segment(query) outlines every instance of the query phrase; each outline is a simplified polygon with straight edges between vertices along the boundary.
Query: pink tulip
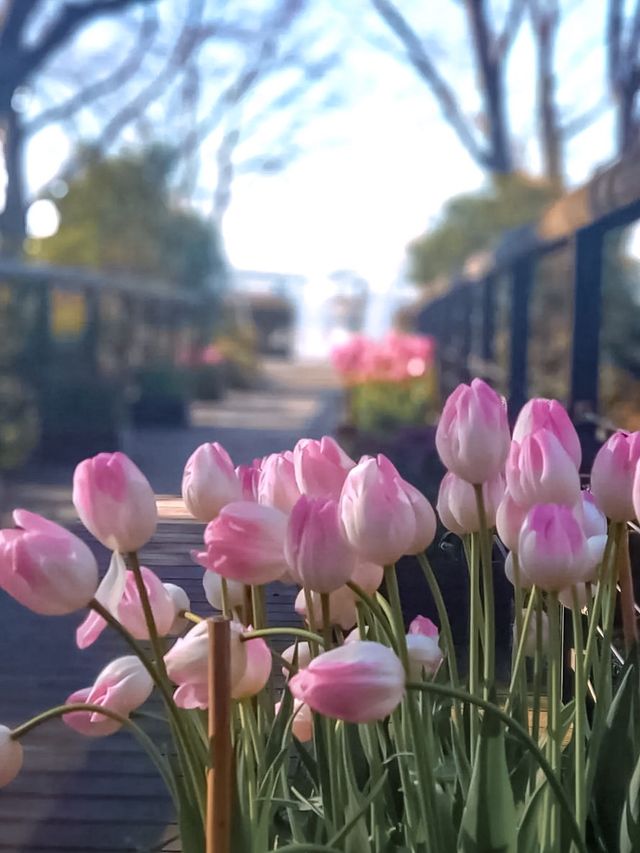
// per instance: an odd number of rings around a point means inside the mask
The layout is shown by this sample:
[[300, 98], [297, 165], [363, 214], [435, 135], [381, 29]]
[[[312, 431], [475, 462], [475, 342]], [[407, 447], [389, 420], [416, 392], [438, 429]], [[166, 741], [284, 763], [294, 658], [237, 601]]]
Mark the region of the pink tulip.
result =
[[[297, 669], [302, 669], [309, 665], [312, 658], [311, 649], [308, 642], [302, 641], [287, 647], [281, 654], [283, 659], [292, 665], [297, 650]], [[282, 667], [282, 672], [286, 679], [289, 675], [289, 669]]]
[[[213, 571], [206, 571], [202, 581], [206, 599], [213, 608], [220, 611], [224, 610], [222, 594], [222, 577]], [[239, 581], [231, 580], [227, 580], [227, 594], [228, 606], [234, 610], [245, 605], [245, 584]]]
[[155, 531], [157, 522], [157, 511], [154, 494], [148, 481], [134, 463], [123, 452], [103, 453], [79, 463], [75, 470], [73, 480], [73, 503], [83, 524], [105, 547], [124, 553], [136, 551], [146, 544]]
[[587, 490], [581, 491], [581, 501], [579, 505], [581, 512], [581, 521], [587, 538], [607, 535], [607, 521], [606, 517], [597, 506], [593, 494]]
[[[592, 599], [597, 591], [597, 584], [585, 584], [581, 583], [575, 585], [579, 607], [582, 612], [587, 611], [591, 604]], [[570, 587], [559, 592], [558, 598], [561, 604], [567, 609], [572, 609], [573, 605], [573, 591], [574, 587]]]
[[637, 517], [633, 498], [634, 480], [640, 459], [640, 432], [629, 433], [620, 430], [609, 438], [598, 452], [593, 463], [591, 474], [591, 490], [596, 503], [601, 510], [611, 521], [618, 522], [629, 521]]
[[[237, 699], [249, 698], [256, 695], [265, 687], [269, 680], [272, 668], [272, 656], [270, 648], [264, 639], [258, 637], [244, 643], [246, 650], [246, 666], [242, 676], [232, 689], [232, 698]], [[246, 631], [250, 632], [253, 629], [249, 625]]]
[[307, 439], [300, 439], [294, 448], [293, 455], [296, 482], [300, 492], [310, 497], [321, 497], [338, 499], [339, 495], [348, 472], [355, 466], [354, 462], [331, 437], [325, 436], [319, 440]]
[[460, 384], [446, 400], [436, 431], [436, 446], [441, 459], [447, 468], [461, 478], [471, 483], [483, 483], [494, 478], [502, 472], [509, 450], [510, 437], [507, 416], [506, 401], [480, 379], [474, 379], [470, 385]]
[[[504, 567], [505, 575], [510, 583], [515, 587], [516, 585], [514, 558], [515, 551], [511, 550], [506, 557]], [[521, 565], [518, 564], [518, 576], [520, 589], [525, 590], [531, 589], [534, 584], [527, 576]]]
[[175, 636], [182, 633], [189, 625], [188, 620], [178, 614], [182, 611], [191, 611], [191, 604], [189, 598], [185, 590], [180, 586], [170, 583], [163, 583], [165, 590], [171, 598], [174, 610], [174, 619], [168, 632], [168, 636]]
[[[351, 629], [357, 620], [356, 596], [349, 587], [344, 586], [329, 594], [329, 618], [332, 625], [337, 625], [344, 630]], [[312, 624], [316, 627], [322, 627], [323, 619], [320, 594], [312, 592], [310, 594], [312, 605]], [[305, 593], [302, 589], [296, 598], [294, 608], [297, 613], [308, 621]]]
[[321, 654], [312, 660], [309, 666], [292, 677], [287, 684], [294, 698], [306, 703], [313, 710], [326, 716], [354, 723], [372, 722], [386, 718], [402, 701], [405, 688], [405, 673], [401, 662], [390, 648], [377, 642], [355, 641]]
[[7, 726], [0, 725], [0, 788], [9, 784], [19, 773], [23, 764], [23, 750], [22, 745], [11, 737], [11, 731]]
[[213, 520], [224, 506], [242, 498], [242, 487], [234, 468], [231, 458], [223, 446], [215, 442], [200, 445], [189, 458], [186, 464], [182, 480], [182, 495], [186, 508], [195, 519], [205, 522]]
[[419, 615], [414, 618], [410, 624], [408, 633], [411, 635], [420, 635], [434, 639], [437, 641], [439, 637], [439, 629], [430, 619], [421, 615]]
[[290, 514], [285, 542], [285, 556], [294, 580], [308, 589], [322, 593], [332, 592], [350, 580], [356, 563], [356, 555], [344, 536], [339, 514], [338, 503], [331, 499], [312, 499], [303, 495], [299, 499]]
[[517, 552], [520, 532], [525, 517], [527, 512], [526, 508], [519, 505], [506, 490], [503, 498], [498, 507], [496, 513], [496, 527], [498, 535], [506, 547], [512, 551]]
[[[145, 703], [153, 691], [153, 681], [137, 656], [126, 656], [118, 658], [107, 665], [98, 676], [93, 686], [71, 693], [65, 704], [84, 703], [102, 706], [125, 717]], [[78, 711], [63, 715], [63, 721], [69, 726], [82, 734], [93, 736], [105, 736], [113, 733], [122, 727], [120, 723], [98, 712]]]
[[[134, 573], [127, 570], [122, 596], [114, 607], [108, 607], [110, 611], [132, 635], [136, 640], [148, 640], [150, 636], [144, 614], [142, 603], [140, 599]], [[155, 573], [142, 565], [141, 570], [144, 584], [159, 635], [164, 637], [168, 634], [175, 619], [176, 612], [172, 597]], [[85, 649], [95, 642], [107, 625], [106, 621], [97, 613], [91, 612], [77, 630], [76, 635], [77, 646], [81, 649]]]
[[241, 465], [237, 466], [235, 470], [236, 475], [241, 486], [241, 500], [248, 501], [258, 501], [258, 487], [260, 476], [260, 468], [261, 460], [256, 460], [253, 466]]
[[226, 578], [241, 581], [246, 584], [264, 584], [278, 579], [287, 569], [284, 553], [284, 544], [287, 526], [287, 516], [278, 510], [258, 504], [243, 501], [227, 505], [206, 528], [204, 538], [207, 549], [207, 567]]
[[14, 510], [13, 517], [16, 529], [0, 530], [0, 587], [24, 606], [41, 615], [65, 615], [87, 606], [96, 593], [98, 585], [98, 571], [95, 559], [89, 548], [78, 538], [60, 526], [40, 516], [25, 510]]
[[574, 506], [580, 498], [580, 480], [578, 471], [573, 461], [554, 434], [548, 430], [543, 429], [524, 437], [522, 443], [512, 442], [506, 469], [507, 488], [514, 501], [522, 507], [528, 509], [536, 503], [557, 503]]
[[[313, 717], [312, 712], [309, 706], [297, 700], [294, 700], [292, 727], [292, 733], [301, 743], [310, 742], [313, 736]], [[282, 701], [275, 704], [275, 710], [276, 716], [280, 711]]]
[[406, 553], [410, 555], [416, 555], [425, 551], [435, 538], [437, 523], [435, 513], [430, 503], [419, 490], [405, 480], [401, 478], [401, 487], [408, 499], [414, 511], [416, 528], [416, 532], [412, 542], [409, 546]]
[[[537, 624], [535, 612], [530, 618], [524, 643], [524, 654], [528, 657], [533, 657], [536, 655], [537, 643]], [[542, 610], [541, 617], [541, 643], [542, 653], [546, 654], [548, 650], [549, 638], [549, 622], [547, 613]], [[514, 621], [513, 630], [513, 646], [517, 649], [519, 642], [516, 623]], [[526, 611], [522, 610], [523, 620]]]
[[546, 429], [553, 433], [572, 460], [576, 468], [580, 467], [582, 455], [580, 443], [577, 433], [566, 410], [558, 401], [552, 399], [536, 398], [527, 402], [520, 412], [516, 421], [513, 432], [513, 440], [521, 444], [525, 436], [536, 432], [540, 429]]
[[573, 584], [590, 580], [591, 567], [586, 538], [583, 530], [570, 507], [556, 504], [540, 504], [534, 506], [527, 514], [520, 535], [518, 554], [523, 571], [533, 584], [547, 591], [559, 591]]
[[375, 594], [382, 583], [384, 575], [384, 570], [382, 566], [374, 563], [358, 560], [356, 564], [351, 577], [351, 581], [359, 586], [362, 590], [371, 595]]
[[406, 636], [406, 641], [409, 660], [409, 675], [412, 680], [421, 680], [424, 676], [431, 677], [436, 673], [443, 659], [443, 655], [436, 638], [420, 633], [411, 633]]
[[[208, 659], [209, 647], [208, 626], [205, 620], [196, 625], [183, 637], [179, 638], [164, 658], [168, 676], [179, 687], [174, 694], [174, 701], [182, 708], [207, 707], [208, 701]], [[230, 662], [232, 691], [238, 686], [245, 672], [247, 664], [247, 644], [241, 639], [245, 629], [240, 623], [230, 622], [231, 641], [230, 646]]]
[[[444, 525], [459, 536], [477, 532], [481, 529], [475, 491], [472, 485], [449, 471], [444, 477], [440, 486], [436, 508]], [[498, 507], [504, 495], [505, 488], [503, 476], [500, 474], [493, 479], [484, 483], [482, 489], [488, 527], [494, 527]]]
[[290, 450], [285, 452], [272, 454], [263, 461], [258, 480], [257, 491], [257, 498], [259, 503], [274, 507], [285, 513], [290, 513], [300, 496], [300, 491], [297, 485], [294, 467], [293, 454]]
[[[377, 458], [363, 457], [347, 476], [340, 499], [340, 512], [347, 539], [363, 559], [381, 565], [393, 565], [401, 556], [412, 552], [420, 533], [417, 528], [417, 515], [415, 507], [406, 490], [404, 482], [391, 462], [381, 454]], [[426, 517], [420, 517], [421, 524], [427, 521]]]
[[640, 522], [640, 463], [636, 467], [636, 471], [632, 487], [632, 501], [634, 509], [635, 517]]

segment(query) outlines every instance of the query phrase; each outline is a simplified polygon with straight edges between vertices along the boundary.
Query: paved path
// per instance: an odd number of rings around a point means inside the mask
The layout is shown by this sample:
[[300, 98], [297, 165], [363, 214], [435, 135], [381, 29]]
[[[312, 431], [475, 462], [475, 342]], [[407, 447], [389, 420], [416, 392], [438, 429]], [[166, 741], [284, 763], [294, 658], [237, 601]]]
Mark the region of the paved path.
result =
[[[17, 779], [0, 793], [0, 850], [15, 853], [71, 853], [176, 850], [175, 828], [168, 817], [168, 802], [150, 762], [126, 733], [92, 741], [72, 732], [61, 723], [52, 721], [25, 740], [25, 767]], [[338, 413], [339, 397], [327, 368], [273, 363], [266, 366], [266, 387], [259, 391], [231, 394], [220, 403], [195, 406], [192, 428], [181, 430], [149, 429], [130, 434], [127, 450], [148, 476], [158, 494], [161, 519], [157, 533], [142, 554], [143, 562], [162, 576], [185, 587], [196, 611], [207, 612], [201, 585], [202, 572], [189, 559], [189, 550], [201, 542], [202, 526], [186, 519], [175, 496], [186, 457], [204, 440], [221, 440], [237, 463], [292, 446], [301, 435], [317, 437], [332, 430]], [[105, 662], [124, 651], [117, 638], [105, 633], [91, 649], [79, 653], [73, 641], [79, 615], [48, 619], [31, 614], [0, 592], [0, 723], [13, 725], [46, 708], [64, 701], [71, 691], [90, 684]], [[4, 513], [17, 504], [44, 513], [78, 530], [78, 524], [70, 500], [70, 469], [48, 465], [11, 484], [5, 497]], [[279, 623], [292, 611], [292, 589], [274, 585], [269, 596], [269, 611]], [[95, 549], [103, 569], [109, 555], [97, 545]], [[162, 731], [153, 732], [161, 743]]]

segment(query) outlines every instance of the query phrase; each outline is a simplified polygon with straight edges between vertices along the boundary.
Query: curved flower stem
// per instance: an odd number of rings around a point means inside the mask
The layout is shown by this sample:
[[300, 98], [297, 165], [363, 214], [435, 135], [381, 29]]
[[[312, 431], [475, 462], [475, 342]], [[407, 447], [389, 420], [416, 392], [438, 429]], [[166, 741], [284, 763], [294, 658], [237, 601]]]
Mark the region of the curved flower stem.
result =
[[464, 692], [464, 691], [433, 682], [408, 682], [406, 686], [408, 690], [418, 690], [457, 699], [466, 704], [472, 704], [496, 716], [504, 725], [510, 729], [514, 737], [521, 742], [533, 756], [537, 762], [566, 817], [568, 826], [579, 853], [589, 853], [582, 838], [571, 807], [561, 783], [544, 755], [523, 726], [499, 707], [491, 702]]
[[156, 660], [161, 679], [168, 680], [164, 659], [164, 652], [155, 621], [153, 613], [140, 567], [138, 556], [136, 552], [131, 552], [127, 555], [129, 564], [133, 573], [139, 597], [141, 603], [150, 640]]
[[509, 713], [514, 698], [520, 677], [520, 672], [523, 666], [525, 654], [526, 639], [536, 600], [536, 590], [533, 586], [532, 591], [521, 626], [521, 631], [512, 670], [509, 692], [505, 705], [505, 711]]
[[388, 618], [381, 606], [374, 598], [370, 596], [357, 584], [350, 580], [347, 585], [369, 609], [376, 618], [387, 637], [392, 648], [395, 648], [396, 640]]
[[574, 640], [576, 660], [575, 665], [575, 709], [573, 737], [574, 741], [575, 769], [575, 808], [576, 820], [580, 829], [582, 837], [584, 837], [586, 818], [585, 777], [585, 751], [586, 717], [585, 699], [586, 689], [583, 658], [584, 654], [584, 644], [582, 618], [576, 587], [572, 585], [572, 611]]
[[263, 628], [253, 631], [248, 631], [242, 634], [241, 641], [248, 641], [260, 637], [283, 635], [292, 635], [307, 640], [311, 643], [315, 643], [324, 646], [323, 638], [318, 634], [304, 629], [292, 627], [273, 627], [271, 628]]
[[26, 721], [13, 729], [10, 736], [14, 740], [19, 740], [44, 723], [71, 713], [78, 712], [98, 713], [119, 723], [130, 731], [145, 750], [158, 770], [171, 796], [175, 806], [178, 807], [179, 801], [175, 780], [172, 775], [170, 766], [145, 731], [129, 718], [102, 706], [89, 703], [70, 703], [51, 708]]
[[484, 620], [484, 695], [487, 699], [494, 684], [495, 662], [495, 608], [493, 582], [493, 572], [490, 536], [481, 483], [474, 485], [480, 525], [480, 541], [483, 578]]
[[184, 610], [185, 611], [180, 611], [178, 615], [182, 618], [195, 624], [201, 623], [204, 619], [196, 614], [190, 611]]

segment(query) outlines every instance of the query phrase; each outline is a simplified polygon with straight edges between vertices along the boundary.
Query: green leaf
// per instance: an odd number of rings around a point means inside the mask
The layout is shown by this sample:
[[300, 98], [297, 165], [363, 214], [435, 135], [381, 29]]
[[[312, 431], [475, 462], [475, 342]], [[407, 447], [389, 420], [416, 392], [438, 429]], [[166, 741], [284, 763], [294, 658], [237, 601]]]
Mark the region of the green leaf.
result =
[[636, 764], [629, 787], [628, 793], [623, 810], [620, 828], [619, 853], [636, 853], [640, 848], [640, 757]]
[[469, 791], [462, 817], [458, 839], [458, 853], [517, 853], [517, 817], [506, 759], [504, 735], [500, 722], [491, 712], [485, 712], [482, 723]]
[[542, 783], [536, 789], [533, 795], [529, 798], [522, 815], [518, 829], [518, 853], [539, 853], [541, 848], [540, 837], [541, 821], [544, 811], [545, 798], [544, 793], [548, 787], [546, 783]]

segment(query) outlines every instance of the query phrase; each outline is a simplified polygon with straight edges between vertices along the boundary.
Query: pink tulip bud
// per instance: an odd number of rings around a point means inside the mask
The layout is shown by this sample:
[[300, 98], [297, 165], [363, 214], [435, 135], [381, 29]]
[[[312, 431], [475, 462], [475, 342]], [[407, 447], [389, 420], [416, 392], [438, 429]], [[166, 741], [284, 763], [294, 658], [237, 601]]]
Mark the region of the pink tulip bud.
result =
[[274, 507], [285, 513], [290, 513], [300, 496], [300, 491], [297, 485], [292, 451], [286, 451], [282, 453], [275, 453], [267, 456], [262, 465], [258, 479], [257, 498], [260, 503]]
[[[506, 556], [504, 568], [505, 575], [510, 583], [515, 587], [516, 585], [514, 558], [515, 551], [510, 551]], [[520, 589], [524, 590], [528, 590], [532, 588], [534, 584], [527, 576], [521, 565], [518, 565], [518, 576]]]
[[[528, 657], [534, 657], [536, 653], [537, 643], [537, 624], [535, 612], [530, 618], [524, 644], [524, 654]], [[549, 622], [547, 613], [542, 610], [541, 617], [541, 646], [543, 655], [547, 653], [549, 641]], [[519, 642], [516, 623], [514, 621], [513, 630], [513, 647], [517, 649]], [[523, 620], [526, 611], [522, 610]]]
[[331, 499], [312, 499], [303, 495], [299, 499], [290, 514], [285, 542], [285, 555], [293, 578], [301, 585], [316, 592], [327, 593], [334, 591], [351, 579], [356, 560], [356, 555], [344, 536], [339, 514], [338, 503]]
[[587, 490], [581, 491], [581, 500], [580, 504], [581, 514], [581, 519], [585, 533], [588, 539], [592, 537], [607, 535], [607, 521], [606, 517], [597, 506], [593, 494]]
[[553, 433], [574, 463], [576, 468], [580, 467], [582, 455], [580, 443], [577, 433], [566, 410], [558, 401], [552, 399], [536, 398], [527, 402], [520, 412], [516, 421], [513, 432], [513, 440], [520, 444], [526, 436], [534, 433], [541, 429], [547, 430]]
[[[225, 610], [222, 595], [222, 577], [213, 571], [206, 571], [203, 577], [203, 586], [208, 603], [215, 609], [221, 611]], [[245, 605], [245, 586], [243, 582], [232, 580], [227, 580], [227, 592], [228, 606], [234, 610]]]
[[[356, 597], [349, 587], [344, 586], [329, 594], [329, 617], [331, 625], [337, 625], [344, 630], [351, 629], [357, 620]], [[312, 607], [312, 624], [317, 627], [321, 627], [324, 623], [321, 605], [321, 599], [318, 593], [310, 592]], [[305, 593], [302, 589], [296, 598], [294, 607], [296, 612], [308, 621]]]
[[[293, 735], [302, 743], [311, 741], [313, 734], [313, 717], [312, 712], [309, 706], [294, 699], [292, 730]], [[281, 708], [282, 702], [278, 702], [275, 706], [275, 713], [278, 714]]]
[[174, 618], [168, 633], [169, 636], [175, 636], [182, 633], [188, 627], [189, 623], [187, 619], [179, 615], [181, 611], [190, 611], [191, 607], [190, 600], [185, 590], [180, 586], [170, 583], [164, 583], [163, 585], [167, 593], [171, 598], [174, 610]]
[[241, 500], [246, 501], [258, 501], [258, 487], [260, 476], [260, 466], [252, 465], [253, 466], [241, 465], [237, 466], [235, 470], [236, 475], [241, 486]]
[[414, 618], [410, 624], [408, 633], [411, 635], [420, 635], [434, 639], [438, 642], [439, 634], [439, 629], [430, 619], [421, 615], [419, 615]]
[[409, 658], [409, 675], [412, 680], [420, 680], [424, 677], [431, 677], [436, 673], [443, 659], [443, 655], [436, 638], [419, 633], [409, 633], [406, 638], [407, 649]]
[[381, 585], [384, 577], [384, 570], [382, 566], [370, 562], [358, 560], [356, 564], [351, 577], [351, 581], [359, 586], [362, 590], [371, 595], [375, 594]]
[[[258, 637], [244, 643], [246, 650], [246, 664], [244, 672], [239, 681], [232, 688], [232, 698], [237, 699], [249, 698], [256, 695], [265, 687], [269, 680], [272, 668], [272, 656], [270, 648], [264, 639]], [[251, 631], [252, 627], [248, 625], [247, 632]]]
[[20, 603], [34, 612], [43, 615], [65, 615], [87, 606], [96, 593], [98, 585], [98, 571], [95, 559], [89, 548], [78, 538], [60, 526], [40, 516], [25, 510], [14, 510], [13, 518], [17, 528], [0, 530], [0, 587]]
[[[441, 483], [436, 507], [442, 521], [447, 528], [458, 535], [463, 535], [478, 532], [480, 528], [480, 522], [475, 491], [472, 485], [449, 471], [445, 476]], [[482, 489], [488, 527], [494, 527], [498, 507], [504, 495], [505, 488], [503, 476], [500, 474], [493, 479], [484, 483]]]
[[563, 505], [553, 504], [540, 504], [534, 506], [527, 514], [520, 535], [518, 554], [523, 571], [535, 585], [547, 591], [559, 591], [570, 585], [588, 580], [591, 569], [586, 537], [571, 508]]
[[[138, 658], [132, 655], [118, 658], [107, 665], [98, 676], [93, 686], [74, 692], [68, 698], [65, 704], [84, 703], [102, 706], [125, 717], [145, 703], [153, 691], [153, 682], [150, 676]], [[120, 723], [98, 712], [79, 711], [65, 714], [62, 719], [70, 727], [83, 734], [91, 736], [105, 736], [113, 733], [121, 727]]]
[[390, 648], [377, 642], [356, 641], [323, 653], [312, 660], [309, 666], [292, 677], [287, 684], [294, 698], [306, 703], [313, 710], [326, 716], [354, 723], [370, 722], [384, 719], [401, 703], [405, 688], [405, 673], [401, 662]]
[[[302, 669], [309, 665], [312, 658], [311, 649], [308, 642], [302, 641], [287, 647], [280, 655], [292, 666], [297, 647], [297, 670]], [[289, 677], [289, 669], [282, 667], [282, 672], [285, 678]]]
[[[362, 558], [380, 565], [394, 564], [401, 556], [412, 552], [419, 535], [417, 528], [417, 514], [404, 482], [391, 462], [381, 454], [377, 458], [365, 457], [350, 471], [344, 484], [340, 500], [340, 512], [347, 539]], [[419, 520], [423, 523], [428, 521], [423, 515]]]
[[462, 384], [455, 389], [446, 401], [436, 430], [436, 446], [441, 459], [447, 469], [470, 483], [483, 483], [494, 478], [502, 472], [509, 450], [510, 435], [508, 426], [506, 401], [480, 379], [474, 379], [470, 385]]
[[[592, 600], [597, 590], [597, 584], [585, 584], [581, 583], [575, 585], [579, 607], [582, 612], [586, 612], [591, 605]], [[559, 592], [558, 597], [561, 604], [567, 609], [572, 609], [573, 605], [573, 586]]]
[[526, 508], [519, 505], [507, 491], [506, 491], [496, 511], [496, 527], [498, 535], [506, 547], [512, 551], [517, 552], [520, 532], [525, 517], [527, 512]]
[[287, 516], [274, 508], [243, 501], [227, 505], [206, 528], [204, 538], [207, 549], [207, 567], [226, 578], [241, 581], [246, 584], [262, 584], [277, 580], [287, 569], [284, 553], [284, 544], [287, 526]]
[[516, 503], [528, 509], [537, 503], [555, 503], [573, 506], [580, 500], [580, 478], [575, 464], [553, 433], [543, 429], [524, 437], [522, 443], [512, 442], [506, 469], [507, 489]]
[[430, 503], [419, 490], [405, 480], [401, 478], [401, 487], [409, 500], [415, 514], [416, 533], [412, 542], [409, 546], [406, 553], [410, 555], [416, 555], [425, 551], [435, 538], [437, 523], [435, 513]]
[[19, 773], [23, 764], [23, 750], [22, 745], [11, 737], [11, 730], [5, 726], [0, 725], [0, 788], [9, 784]]
[[148, 481], [134, 463], [123, 452], [103, 453], [79, 463], [75, 470], [73, 480], [73, 503], [83, 524], [105, 547], [124, 553], [136, 551], [146, 544], [155, 531], [157, 522], [157, 511], [154, 494]]
[[310, 497], [321, 497], [338, 499], [339, 495], [348, 472], [355, 466], [354, 462], [331, 437], [325, 436], [319, 440], [301, 439], [295, 446], [293, 456], [296, 482], [300, 492]]
[[637, 517], [633, 499], [633, 486], [640, 457], [640, 432], [629, 433], [620, 431], [612, 435], [599, 450], [593, 463], [591, 474], [591, 490], [597, 505], [610, 520], [616, 522], [629, 521]]
[[242, 487], [234, 469], [231, 458], [223, 446], [215, 442], [200, 445], [189, 458], [186, 464], [182, 480], [182, 495], [186, 508], [195, 519], [205, 522], [213, 520], [225, 505], [242, 499]]
[[[208, 687], [208, 657], [209, 649], [208, 626], [205, 620], [194, 626], [184, 637], [178, 638], [175, 644], [167, 653], [164, 658], [168, 676], [179, 687], [174, 694], [174, 699], [179, 706], [184, 708], [207, 707]], [[236, 688], [244, 675], [247, 664], [247, 654], [246, 643], [241, 639], [245, 629], [240, 623], [230, 622], [230, 662], [232, 691]]]

